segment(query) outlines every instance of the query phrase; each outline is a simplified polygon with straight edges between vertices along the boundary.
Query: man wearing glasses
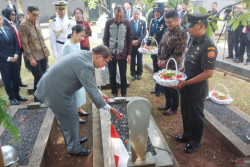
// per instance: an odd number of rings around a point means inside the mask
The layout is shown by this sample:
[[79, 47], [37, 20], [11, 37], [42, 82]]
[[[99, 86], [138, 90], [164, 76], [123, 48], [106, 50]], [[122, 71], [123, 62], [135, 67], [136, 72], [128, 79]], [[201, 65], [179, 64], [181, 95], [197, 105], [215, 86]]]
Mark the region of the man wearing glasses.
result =
[[[38, 82], [47, 68], [48, 59], [47, 59], [49, 55], [49, 51], [45, 44], [44, 39], [44, 38], [41, 31], [40, 24], [37, 20], [39, 16], [39, 9], [35, 6], [28, 6], [27, 11], [28, 16], [26, 20], [24, 20], [20, 25], [20, 29], [19, 27], [21, 41], [23, 49], [24, 49], [25, 55], [29, 61], [31, 71], [34, 77], [34, 93], [36, 89], [36, 86]], [[34, 97], [34, 101], [38, 101], [36, 97]]]

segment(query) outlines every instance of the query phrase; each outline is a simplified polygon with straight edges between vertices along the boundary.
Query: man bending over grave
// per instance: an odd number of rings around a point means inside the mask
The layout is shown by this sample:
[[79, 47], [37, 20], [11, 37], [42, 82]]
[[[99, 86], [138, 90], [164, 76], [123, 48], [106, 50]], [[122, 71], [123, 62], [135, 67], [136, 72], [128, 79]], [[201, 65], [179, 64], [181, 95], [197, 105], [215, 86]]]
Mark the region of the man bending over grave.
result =
[[63, 134], [68, 151], [69, 154], [75, 154], [81, 156], [89, 154], [90, 150], [82, 148], [80, 144], [86, 141], [88, 139], [85, 137], [80, 139], [79, 134], [79, 124], [78, 122], [79, 116], [76, 109], [75, 92], [82, 87], [84, 87], [97, 108], [102, 108], [110, 111], [114, 117], [119, 118], [119, 112], [115, 109], [110, 107], [103, 99], [108, 99], [106, 95], [102, 94], [97, 87], [95, 83], [95, 68], [99, 68], [105, 66], [107, 62], [111, 61], [111, 53], [107, 47], [102, 45], [95, 47], [90, 51], [84, 51], [84, 50], [71, 53], [58, 61], [45, 73], [39, 82], [36, 90], [35, 95], [38, 99], [44, 102], [51, 109], [58, 121]]

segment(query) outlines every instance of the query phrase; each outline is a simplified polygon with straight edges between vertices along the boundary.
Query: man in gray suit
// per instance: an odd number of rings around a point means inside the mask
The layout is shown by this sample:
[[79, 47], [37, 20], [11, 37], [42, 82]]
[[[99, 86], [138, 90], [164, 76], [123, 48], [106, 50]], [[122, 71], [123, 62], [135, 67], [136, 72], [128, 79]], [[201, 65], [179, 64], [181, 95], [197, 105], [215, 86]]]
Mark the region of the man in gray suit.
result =
[[84, 87], [97, 108], [103, 108], [109, 110], [114, 117], [119, 118], [119, 112], [115, 109], [110, 107], [103, 99], [107, 99], [107, 96], [101, 93], [97, 87], [95, 83], [95, 72], [94, 68], [100, 68], [106, 65], [111, 59], [111, 53], [107, 47], [99, 45], [91, 50], [93, 51], [84, 51], [84, 50], [71, 53], [58, 61], [45, 73], [39, 82], [36, 89], [35, 95], [38, 99], [44, 102], [51, 109], [58, 121], [64, 137], [67, 148], [69, 154], [75, 154], [81, 156], [89, 154], [91, 151], [83, 148], [79, 145], [87, 140], [87, 137], [80, 139], [79, 134], [79, 121], [78, 123], [79, 116], [76, 109], [75, 92], [82, 87]]

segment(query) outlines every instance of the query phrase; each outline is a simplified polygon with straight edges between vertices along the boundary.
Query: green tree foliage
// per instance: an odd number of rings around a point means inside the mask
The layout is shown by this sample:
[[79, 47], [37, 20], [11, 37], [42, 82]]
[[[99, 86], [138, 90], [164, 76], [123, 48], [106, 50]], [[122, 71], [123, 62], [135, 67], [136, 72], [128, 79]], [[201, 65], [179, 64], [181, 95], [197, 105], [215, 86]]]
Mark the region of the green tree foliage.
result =
[[17, 141], [18, 141], [18, 128], [13, 124], [11, 116], [7, 113], [7, 109], [6, 111], [7, 106], [6, 102], [0, 97], [0, 125], [3, 124], [5, 129], [9, 129], [12, 134]]

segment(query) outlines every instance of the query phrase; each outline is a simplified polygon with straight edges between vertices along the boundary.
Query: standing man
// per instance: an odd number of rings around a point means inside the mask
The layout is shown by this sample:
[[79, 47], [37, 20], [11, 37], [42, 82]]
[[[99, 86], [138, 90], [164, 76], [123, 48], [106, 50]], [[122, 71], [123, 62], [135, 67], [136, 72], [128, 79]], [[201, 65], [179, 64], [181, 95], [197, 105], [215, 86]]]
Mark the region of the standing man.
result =
[[108, 64], [110, 79], [112, 97], [117, 97], [118, 95], [117, 85], [116, 80], [117, 63], [118, 63], [120, 75], [121, 85], [121, 95], [125, 97], [127, 96], [127, 80], [126, 75], [127, 65], [127, 61], [129, 64], [131, 59], [132, 41], [132, 37], [130, 23], [129, 21], [123, 18], [124, 14], [124, 12], [122, 6], [118, 5], [115, 8], [115, 16], [114, 18], [107, 21], [105, 26], [104, 33], [103, 41], [104, 45], [108, 47], [112, 53], [112, 59]]
[[91, 151], [81, 147], [81, 143], [85, 142], [87, 138], [80, 139], [79, 134], [79, 121], [78, 123], [79, 116], [76, 109], [77, 109], [75, 98], [75, 92], [82, 87], [84, 87], [93, 101], [97, 108], [102, 108], [110, 111], [110, 112], [115, 118], [119, 118], [119, 112], [106, 103], [103, 99], [108, 97], [101, 93], [98, 89], [95, 83], [95, 68], [100, 68], [106, 65], [111, 59], [111, 54], [108, 48], [104, 46], [98, 46], [89, 51], [84, 50], [70, 53], [70, 55], [64, 57], [59, 61], [56, 62], [44, 75], [39, 82], [37, 90], [35, 93], [38, 99], [43, 101], [51, 109], [58, 121], [64, 138], [67, 149], [69, 154], [74, 154], [80, 156], [88, 155]]
[[[149, 28], [149, 36], [153, 37], [157, 42], [159, 44], [162, 38], [162, 36], [164, 32], [167, 27], [165, 23], [165, 21], [163, 17], [164, 9], [164, 3], [156, 2], [153, 9], [153, 13], [155, 18], [151, 20], [151, 22]], [[156, 83], [153, 91], [151, 91], [151, 94], [156, 94], [156, 96], [158, 96], [162, 95], [163, 91], [163, 87], [160, 85]], [[151, 55], [151, 56], [153, 63], [153, 67], [154, 73], [158, 72], [160, 69], [157, 63], [157, 55]], [[147, 42], [147, 43], [149, 46], [151, 42], [153, 42], [153, 40]]]
[[124, 18], [128, 20], [130, 20], [132, 16], [132, 11], [133, 13], [132, 8], [132, 3], [130, 2], [126, 2], [124, 3], [125, 13], [124, 12], [125, 16]]
[[3, 28], [3, 18], [0, 14], [0, 70], [5, 90], [9, 98], [11, 106], [12, 105], [19, 105], [19, 101], [27, 101], [27, 99], [19, 95], [19, 91], [18, 72], [17, 67], [18, 56], [20, 53], [20, 49], [18, 45], [18, 42], [10, 28], [5, 26]]
[[[177, 11], [173, 10], [169, 10], [164, 16], [165, 18], [165, 22], [169, 30], [165, 32], [159, 45], [158, 60], [158, 65], [161, 69], [165, 69], [167, 61], [171, 58], [173, 58], [177, 61], [178, 70], [180, 69], [182, 65], [183, 55], [186, 48], [187, 38], [187, 34], [186, 30], [178, 24], [178, 15]], [[171, 87], [164, 87], [164, 92], [166, 100], [166, 102], [164, 106], [158, 107], [159, 110], [163, 110], [163, 114], [165, 115], [169, 115], [174, 114], [177, 112], [179, 104], [179, 94], [178, 90], [174, 89]], [[171, 60], [168, 65], [168, 69], [172, 70], [176, 70], [175, 63]]]
[[18, 68], [18, 74], [19, 82], [18, 82], [20, 87], [27, 87], [27, 85], [22, 82], [20, 74], [22, 61], [22, 54], [23, 50], [22, 48], [20, 36], [18, 31], [16, 27], [13, 22], [16, 18], [16, 14], [14, 10], [15, 9], [10, 8], [6, 8], [2, 11], [3, 17], [4, 15], [4, 20], [3, 25], [9, 27], [12, 31], [15, 36], [15, 37], [18, 42], [19, 47], [20, 51], [20, 54], [18, 56], [18, 62], [17, 60]]
[[187, 76], [187, 80], [185, 81], [180, 80], [178, 85], [174, 88], [180, 89], [181, 97], [181, 110], [183, 121], [183, 128], [184, 132], [182, 136], [177, 136], [174, 138], [178, 141], [188, 143], [184, 149], [184, 153], [192, 153], [201, 146], [201, 141], [205, 125], [205, 119], [203, 111], [205, 99], [208, 94], [208, 83], [207, 79], [212, 77], [217, 55], [217, 49], [214, 44], [210, 37], [208, 37], [206, 30], [207, 23], [207, 19], [210, 15], [199, 14], [193, 15], [189, 14], [187, 28], [191, 38], [188, 44], [188, 50], [185, 56], [184, 68], [184, 72]]
[[[246, 49], [247, 52], [247, 58], [245, 64], [245, 65], [249, 65], [250, 63], [250, 24], [249, 24], [245, 26], [241, 34], [240, 43], [240, 53], [239, 58], [240, 60], [244, 60], [244, 55]], [[248, 13], [250, 13], [250, 9], [248, 9]]]
[[186, 31], [186, 25], [188, 20], [187, 19], [187, 15], [188, 13], [187, 8], [188, 8], [187, 4], [183, 3], [182, 5], [181, 18], [181, 25]]
[[76, 25], [76, 21], [68, 18], [66, 15], [66, 6], [68, 2], [64, 1], [57, 1], [53, 3], [55, 5], [56, 9], [57, 16], [56, 18], [49, 21], [49, 30], [50, 42], [52, 51], [54, 58], [59, 59], [61, 58], [61, 51], [64, 44], [67, 39], [67, 36], [72, 32], [71, 28], [75, 25]]
[[[45, 46], [44, 38], [41, 31], [40, 24], [37, 20], [39, 16], [39, 9], [35, 6], [28, 6], [27, 11], [27, 15], [28, 15], [27, 19], [22, 22], [19, 27], [20, 35], [22, 46], [24, 50], [24, 54], [29, 61], [30, 67], [30, 69], [34, 77], [34, 93], [36, 89], [37, 88], [37, 84], [42, 76], [46, 70], [48, 65], [48, 61], [49, 51], [46, 45]], [[38, 100], [34, 95], [34, 101], [38, 101]]]
[[[146, 22], [140, 19], [141, 11], [138, 9], [134, 9], [133, 12], [133, 18], [130, 22], [132, 35], [133, 35], [132, 46], [132, 51], [130, 68], [130, 72], [132, 77], [132, 81], [134, 81], [136, 79], [140, 80], [143, 70], [142, 55], [143, 54], [139, 53], [138, 49], [141, 45], [142, 40], [145, 38], [146, 34]], [[135, 67], [137, 61], [137, 70], [135, 70]]]

